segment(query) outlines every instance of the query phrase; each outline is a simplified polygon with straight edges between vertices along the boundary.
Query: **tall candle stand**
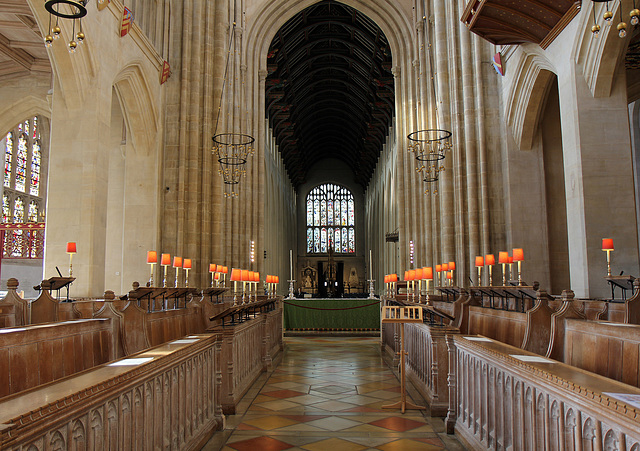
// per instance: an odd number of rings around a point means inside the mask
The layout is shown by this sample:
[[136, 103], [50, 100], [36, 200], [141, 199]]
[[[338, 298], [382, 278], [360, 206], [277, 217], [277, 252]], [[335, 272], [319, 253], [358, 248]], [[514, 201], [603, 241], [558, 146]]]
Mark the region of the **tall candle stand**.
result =
[[369, 279], [369, 299], [375, 299], [375, 293], [374, 284], [375, 280], [373, 279]]
[[289, 292], [287, 300], [288, 299], [293, 299], [295, 298], [294, 293], [294, 282], [295, 284], [296, 280], [289, 280]]

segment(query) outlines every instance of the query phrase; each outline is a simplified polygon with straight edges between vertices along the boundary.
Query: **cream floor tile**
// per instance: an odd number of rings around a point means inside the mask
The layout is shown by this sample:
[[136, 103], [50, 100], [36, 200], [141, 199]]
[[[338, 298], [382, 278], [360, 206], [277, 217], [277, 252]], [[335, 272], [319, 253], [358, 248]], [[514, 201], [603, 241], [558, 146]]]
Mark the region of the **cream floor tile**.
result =
[[341, 417], [337, 417], [333, 416], [331, 417], [325, 418], [308, 422], [306, 424], [321, 428], [330, 431], [341, 431], [341, 430], [356, 426], [362, 423]]

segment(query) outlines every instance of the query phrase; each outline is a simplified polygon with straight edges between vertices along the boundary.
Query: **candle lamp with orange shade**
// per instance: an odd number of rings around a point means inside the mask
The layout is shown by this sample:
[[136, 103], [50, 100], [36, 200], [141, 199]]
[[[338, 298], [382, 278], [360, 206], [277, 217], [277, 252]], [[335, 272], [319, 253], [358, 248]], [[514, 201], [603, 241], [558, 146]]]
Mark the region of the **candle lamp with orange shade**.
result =
[[167, 288], [167, 268], [170, 264], [171, 260], [171, 258], [170, 254], [161, 254], [161, 265], [164, 269], [163, 288]]
[[214, 281], [216, 280], [215, 275], [217, 274], [216, 270], [218, 265], [211, 263], [209, 265], [209, 271], [211, 274], [211, 286], [213, 289], [214, 285]]
[[412, 302], [415, 302], [415, 286], [416, 274], [416, 270], [410, 270], [409, 273], [409, 279], [411, 283]]
[[255, 295], [254, 299], [256, 303], [259, 300], [257, 299], [258, 295], [258, 287], [260, 280], [260, 273], [256, 271], [255, 273], [254, 271], [254, 277], [255, 291]]
[[155, 251], [148, 251], [147, 254], [147, 262], [150, 266], [150, 274], [149, 285], [150, 287], [154, 286], [154, 282], [153, 278], [154, 272], [154, 265], [157, 264], [157, 252]]
[[418, 282], [418, 302], [419, 304], [421, 300], [422, 290], [423, 270], [423, 268], [417, 268], [415, 271], [415, 278]]
[[442, 270], [442, 266], [441, 264], [437, 264], [435, 267], [435, 270], [436, 274], [434, 280], [434, 287], [438, 286], [440, 283], [441, 279], [440, 274]]
[[433, 280], [433, 268], [431, 267], [426, 267], [424, 268], [423, 269], [423, 275], [426, 281], [426, 304], [430, 306], [430, 302], [429, 293], [430, 289], [429, 284], [430, 286], [430, 281]]
[[174, 287], [178, 288], [179, 271], [182, 266], [182, 257], [180, 257], [174, 256], [173, 263], [173, 267], [174, 267], [176, 271]]
[[233, 294], [234, 292], [233, 301], [233, 306], [237, 306], [238, 304], [238, 299], [237, 282], [242, 280], [241, 279], [241, 271], [240, 269], [232, 268], [231, 272], [230, 279], [234, 284], [234, 289]]
[[499, 262], [502, 266], [503, 280], [503, 286], [507, 286], [506, 265], [509, 264], [509, 259], [508, 252], [504, 252], [502, 251], [500, 252], [499, 253]]
[[488, 267], [488, 272], [489, 276], [488, 281], [488, 286], [493, 286], [492, 275], [492, 268], [494, 264], [495, 266], [495, 258], [494, 254], [487, 254], [485, 257], [485, 263]]
[[478, 274], [477, 285], [480, 286], [482, 285], [482, 281], [481, 272], [484, 265], [484, 257], [482, 256], [476, 256], [475, 259], [475, 265], [477, 268]]
[[449, 269], [451, 277], [448, 277], [449, 280], [452, 287], [454, 284], [453, 285], [454, 276], [454, 272], [456, 268], [456, 266], [455, 262], [449, 262]]
[[77, 252], [76, 242], [67, 242], [66, 248], [66, 252], [68, 253], [70, 258], [69, 269], [69, 277], [72, 277], [72, 259], [73, 255]]
[[443, 263], [441, 266], [441, 275], [442, 279], [441, 286], [443, 286], [443, 287], [447, 285], [447, 274], [449, 270], [449, 264], [447, 263]]
[[519, 248], [514, 248], [513, 251], [513, 262], [517, 262], [518, 280], [518, 285], [523, 285], [521, 275], [521, 264], [524, 260], [523, 249]]
[[[226, 277], [226, 276], [228, 273], [228, 267], [226, 266], [222, 266], [222, 272], [221, 270], [222, 278], [222, 286], [225, 287]], [[220, 271], [219, 267], [218, 270], [219, 271]]]
[[609, 238], [603, 238], [602, 241], [602, 250], [606, 252], [607, 254], [607, 276], [611, 278], [611, 273], [610, 254], [614, 249], [613, 239]]
[[247, 270], [241, 270], [241, 274], [242, 288], [242, 304], [246, 304], [246, 284], [249, 280], [249, 271]]
[[185, 258], [183, 261], [183, 266], [182, 266], [185, 271], [185, 288], [189, 288], [189, 271], [192, 267], [192, 260], [190, 259]]

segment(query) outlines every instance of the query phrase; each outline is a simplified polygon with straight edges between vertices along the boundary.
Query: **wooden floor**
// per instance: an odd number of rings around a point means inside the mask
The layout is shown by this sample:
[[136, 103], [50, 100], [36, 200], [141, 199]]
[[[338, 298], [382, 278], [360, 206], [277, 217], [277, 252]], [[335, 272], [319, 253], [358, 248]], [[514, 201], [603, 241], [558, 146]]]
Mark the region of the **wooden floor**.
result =
[[[268, 451], [275, 450], [342, 451], [377, 450], [464, 450], [455, 437], [444, 434], [443, 418], [430, 418], [427, 412], [407, 411], [404, 415], [396, 411], [381, 408], [400, 399], [400, 383], [381, 357], [379, 338], [358, 337], [344, 338], [297, 337], [285, 339], [285, 352], [282, 362], [272, 373], [261, 376], [238, 406], [238, 415], [228, 416], [225, 430], [215, 435], [203, 449], [207, 450]], [[415, 403], [425, 405], [413, 389], [408, 390]]]

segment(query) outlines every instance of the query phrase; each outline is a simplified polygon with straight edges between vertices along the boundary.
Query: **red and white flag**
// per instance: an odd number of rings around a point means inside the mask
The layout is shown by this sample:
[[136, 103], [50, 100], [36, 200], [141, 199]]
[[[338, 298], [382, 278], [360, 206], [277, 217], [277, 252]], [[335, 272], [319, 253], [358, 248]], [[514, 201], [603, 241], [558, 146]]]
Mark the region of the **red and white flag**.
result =
[[160, 78], [160, 84], [161, 84], [165, 83], [170, 76], [171, 75], [170, 66], [168, 62], [164, 60]]

